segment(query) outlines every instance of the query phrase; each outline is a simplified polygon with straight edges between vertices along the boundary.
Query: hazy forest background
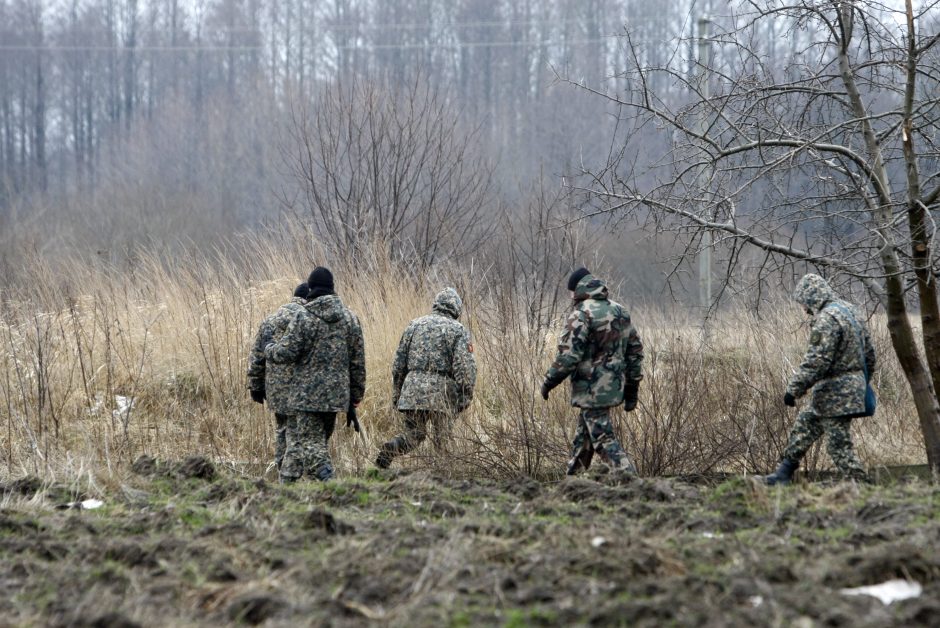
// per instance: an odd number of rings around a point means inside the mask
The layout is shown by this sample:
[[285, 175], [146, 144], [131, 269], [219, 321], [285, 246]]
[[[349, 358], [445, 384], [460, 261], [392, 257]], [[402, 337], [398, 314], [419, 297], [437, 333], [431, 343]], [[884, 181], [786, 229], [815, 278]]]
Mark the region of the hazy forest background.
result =
[[[618, 39], [625, 23], [641, 24], [651, 63], [664, 64], [675, 52], [662, 42], [691, 30], [692, 6], [680, 1], [668, 11], [659, 3], [600, 0], [499, 1], [225, 0], [204, 2], [113, 0], [63, 2], [6, 0], [0, 4], [0, 221], [3, 231], [2, 263], [9, 279], [24, 251], [40, 254], [80, 251], [114, 265], [130, 264], [141, 245], [175, 248], [188, 241], [213, 246], [287, 213], [307, 218], [311, 210], [285, 153], [291, 154], [296, 110], [331, 89], [428, 90], [443, 106], [445, 116], [455, 115], [453, 133], [476, 162], [481, 187], [474, 198], [488, 222], [513, 212], [539, 193], [557, 195], [563, 175], [606, 162], [613, 126], [610, 105], [557, 80], [556, 72], [600, 89], [620, 68], [623, 49]], [[647, 295], [660, 294], [663, 274], [636, 264], [630, 287]], [[624, 256], [653, 261], [652, 249], [640, 236], [616, 241]], [[651, 140], [664, 135], [650, 129]]]
[[[357, 469], [398, 419], [388, 405], [388, 365], [400, 331], [445, 282], [463, 291], [481, 362], [481, 391], [455, 443], [463, 472], [553, 473], [563, 458], [574, 424], [561, 398], [543, 407], [536, 391], [567, 303], [562, 280], [582, 263], [611, 280], [615, 296], [630, 306], [647, 343], [647, 376], [639, 410], [620, 426], [644, 473], [766, 469], [774, 462], [792, 418], [778, 401], [807, 332], [801, 313], [784, 299], [796, 278], [811, 269], [827, 275], [870, 314], [880, 353], [881, 421], [859, 428], [860, 449], [870, 463], [923, 462], [925, 441], [940, 463], [940, 413], [935, 396], [940, 357], [933, 340], [890, 333], [885, 311], [930, 336], [916, 318], [936, 296], [931, 225], [938, 201], [938, 13], [934, 2], [729, 2], [682, 0], [0, 0], [0, 299], [3, 309], [4, 468], [49, 468], [63, 453], [125, 460], [141, 453], [172, 455], [210, 450], [220, 459], [260, 462], [270, 457], [270, 418], [246, 399], [244, 361], [256, 326], [317, 263], [335, 268], [342, 296], [363, 318], [370, 354], [369, 437], [336, 436], [341, 465]], [[696, 252], [713, 253], [712, 327], [702, 333]], [[919, 153], [910, 155], [898, 129], [915, 119]], [[912, 161], [924, 177], [911, 185]]]

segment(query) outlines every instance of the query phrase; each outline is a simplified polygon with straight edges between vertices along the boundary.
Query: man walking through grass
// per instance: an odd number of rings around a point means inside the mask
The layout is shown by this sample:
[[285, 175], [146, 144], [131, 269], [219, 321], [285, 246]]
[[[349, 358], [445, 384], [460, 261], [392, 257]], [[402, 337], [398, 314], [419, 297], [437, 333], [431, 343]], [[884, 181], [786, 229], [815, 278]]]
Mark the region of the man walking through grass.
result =
[[874, 398], [868, 383], [876, 367], [876, 356], [868, 330], [852, 305], [839, 299], [825, 280], [817, 274], [808, 274], [799, 281], [793, 297], [812, 317], [809, 346], [800, 366], [789, 382], [784, 397], [784, 404], [794, 408], [797, 400], [812, 390], [812, 401], [799, 415], [790, 433], [789, 441], [776, 471], [764, 479], [768, 485], [788, 484], [807, 451], [824, 433], [828, 435], [827, 448], [832, 461], [846, 478], [867, 482], [867, 476], [853, 449], [850, 430], [852, 418], [870, 416], [874, 411]]
[[570, 377], [571, 383], [571, 405], [581, 409], [567, 474], [572, 475], [589, 467], [595, 451], [613, 467], [635, 473], [635, 468], [613, 432], [610, 415], [611, 409], [623, 403], [627, 412], [636, 408], [642, 372], [643, 348], [640, 338], [633, 326], [629, 315], [621, 305], [609, 299], [607, 286], [583, 267], [570, 274], [568, 285], [575, 307], [566, 320], [564, 331], [559, 341], [557, 356], [546, 374], [541, 389], [542, 398], [547, 400], [551, 390]]
[[332, 478], [334, 471], [329, 452], [329, 439], [335, 426], [336, 413], [358, 405], [364, 396], [366, 377], [364, 344], [361, 326], [357, 317], [346, 307], [335, 293], [333, 276], [327, 268], [317, 267], [308, 278], [309, 296], [304, 309], [292, 318], [281, 338], [268, 345], [265, 350], [266, 359], [276, 365], [294, 365], [295, 376], [287, 394], [289, 417], [287, 425], [287, 445], [280, 473], [281, 482], [297, 482], [303, 475], [323, 481]]
[[282, 336], [293, 317], [303, 310], [309, 290], [306, 283], [302, 283], [295, 289], [292, 299], [262, 321], [252, 346], [247, 374], [249, 392], [253, 401], [263, 404], [267, 400], [268, 407], [275, 412], [275, 463], [279, 472], [286, 448], [286, 433], [289, 413], [287, 393], [291, 386], [294, 375], [294, 364], [281, 365], [269, 364], [264, 353], [266, 346]]
[[458, 320], [462, 312], [462, 300], [454, 288], [446, 288], [435, 297], [431, 314], [412, 320], [402, 336], [393, 364], [393, 405], [404, 414], [404, 432], [383, 445], [374, 464], [380, 468], [388, 468], [394, 457], [410, 452], [426, 439], [429, 426], [433, 426], [435, 444], [442, 447], [445, 434], [453, 418], [468, 407], [472, 400], [476, 376], [476, 367], [469, 332]]

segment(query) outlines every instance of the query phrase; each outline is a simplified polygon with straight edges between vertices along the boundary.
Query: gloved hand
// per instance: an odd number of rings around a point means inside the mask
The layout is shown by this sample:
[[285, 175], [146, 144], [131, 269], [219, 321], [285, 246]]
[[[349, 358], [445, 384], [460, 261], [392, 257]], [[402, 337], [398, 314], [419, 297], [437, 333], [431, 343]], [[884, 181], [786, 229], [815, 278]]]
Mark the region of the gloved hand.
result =
[[632, 411], [637, 407], [638, 399], [639, 381], [630, 381], [625, 384], [624, 389], [624, 408], [626, 412]]
[[264, 389], [259, 390], [250, 390], [250, 395], [253, 401], [258, 403], [263, 404], [266, 398], [266, 393]]
[[796, 407], [796, 399], [791, 393], [787, 392], [784, 396], [784, 401], [783, 399], [785, 405], [791, 407]]
[[346, 415], [347, 417], [346, 426], [347, 428], [352, 427], [354, 428], [355, 432], [359, 433], [361, 430], [357, 415], [356, 406], [351, 403], [348, 407]]
[[549, 400], [550, 391], [555, 387], [547, 382], [547, 381], [542, 384], [540, 392], [541, 395], [544, 400]]

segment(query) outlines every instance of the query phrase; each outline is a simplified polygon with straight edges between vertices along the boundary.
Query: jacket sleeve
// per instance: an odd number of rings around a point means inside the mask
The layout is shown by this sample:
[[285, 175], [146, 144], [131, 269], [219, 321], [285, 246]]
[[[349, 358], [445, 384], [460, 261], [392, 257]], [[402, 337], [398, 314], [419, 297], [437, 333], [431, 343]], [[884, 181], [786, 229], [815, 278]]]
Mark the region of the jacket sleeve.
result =
[[403, 333], [393, 362], [392, 371], [393, 395], [393, 406], [397, 407], [398, 401], [400, 397], [403, 385], [408, 373], [409, 352], [410, 346], [414, 331], [414, 325], [409, 325]]
[[275, 342], [268, 344], [265, 350], [266, 358], [276, 364], [288, 364], [297, 362], [304, 356], [312, 345], [314, 330], [307, 320], [309, 316], [306, 312], [298, 312], [291, 319], [283, 335]]
[[642, 363], [644, 358], [643, 347], [640, 337], [636, 330], [630, 322], [629, 315], [626, 315], [628, 326], [627, 338], [625, 347], [626, 381], [631, 382], [638, 382], [643, 379], [642, 368]]
[[545, 382], [555, 387], [566, 379], [577, 367], [578, 363], [583, 359], [588, 345], [589, 327], [586, 315], [580, 308], [576, 308], [567, 318], [564, 331], [559, 341], [557, 355], [545, 376]]
[[470, 404], [473, 398], [476, 378], [476, 366], [469, 331], [463, 330], [456, 340], [453, 351], [452, 374], [456, 383], [457, 405], [457, 412], [465, 410]]
[[814, 320], [811, 326], [809, 346], [799, 367], [791, 379], [786, 390], [797, 398], [801, 397], [828, 373], [836, 356], [836, 351], [840, 341], [841, 328], [837, 320], [829, 313], [821, 312]]
[[366, 365], [363, 334], [360, 322], [356, 316], [352, 314], [348, 341], [350, 394], [351, 402], [358, 404], [364, 397], [366, 382]]
[[269, 319], [265, 319], [260, 325], [249, 355], [247, 374], [248, 389], [254, 391], [265, 391], [265, 378], [266, 368], [265, 347], [271, 341], [272, 335]]

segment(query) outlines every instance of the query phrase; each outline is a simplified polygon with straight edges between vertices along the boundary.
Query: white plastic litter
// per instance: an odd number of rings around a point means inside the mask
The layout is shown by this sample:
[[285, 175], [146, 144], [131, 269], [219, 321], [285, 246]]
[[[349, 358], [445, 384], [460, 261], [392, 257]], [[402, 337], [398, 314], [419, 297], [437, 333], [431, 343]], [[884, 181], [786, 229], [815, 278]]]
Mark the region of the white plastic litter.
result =
[[845, 588], [840, 590], [841, 594], [850, 596], [867, 595], [877, 598], [884, 604], [888, 605], [894, 602], [918, 597], [922, 594], [923, 588], [918, 582], [898, 579], [894, 579], [877, 585], [864, 586], [855, 588]]
[[716, 533], [707, 531], [702, 533], [702, 537], [708, 539], [721, 538], [723, 534], [719, 533]]
[[104, 505], [103, 501], [95, 499], [87, 499], [80, 503], [82, 509], [90, 510], [99, 508]]
[[752, 607], [755, 608], [759, 607], [763, 604], [764, 600], [762, 596], [758, 595], [749, 597], [749, 602]]
[[598, 548], [606, 544], [607, 540], [601, 536], [596, 536], [591, 539], [591, 544], [594, 548]]
[[133, 398], [117, 395], [116, 395], [114, 400], [115, 402], [115, 408], [112, 413], [112, 414], [115, 419], [125, 419], [134, 406], [134, 402]]

